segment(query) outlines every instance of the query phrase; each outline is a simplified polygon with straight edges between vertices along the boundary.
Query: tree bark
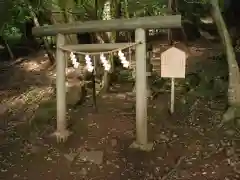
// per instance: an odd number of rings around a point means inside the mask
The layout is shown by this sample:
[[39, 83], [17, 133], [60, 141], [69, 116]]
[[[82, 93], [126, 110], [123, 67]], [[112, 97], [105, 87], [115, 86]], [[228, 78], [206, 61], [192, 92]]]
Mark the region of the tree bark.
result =
[[[102, 17], [103, 15], [102, 19], [104, 20], [108, 20], [112, 19], [112, 14], [111, 12], [112, 4], [111, 0], [107, 0], [104, 4], [103, 12]], [[109, 91], [111, 81], [110, 83], [111, 75], [108, 71], [104, 71], [103, 80], [103, 84], [102, 82], [103, 86], [102, 91], [105, 93]], [[113, 41], [112, 40], [112, 34], [113, 36], [112, 32], [106, 32], [108, 39], [109, 42]], [[112, 63], [111, 63], [112, 65], [114, 64]]]
[[236, 60], [236, 56], [232, 45], [231, 39], [222, 15], [220, 9], [218, 0], [210, 0], [210, 3], [212, 7], [211, 12], [213, 18], [217, 26], [222, 42], [224, 46], [227, 58], [228, 63], [229, 75], [228, 97], [228, 103], [229, 107], [228, 109], [223, 116], [223, 121], [224, 123], [233, 120], [240, 115], [239, 111], [240, 109], [240, 77], [238, 64]]
[[5, 39], [4, 40], [5, 46], [7, 49], [11, 59], [12, 61], [15, 57], [14, 54], [10, 47]]
[[[169, 27], [168, 32], [168, 44], [171, 45], [172, 45], [173, 41], [172, 40], [172, 31]], [[171, 16], [173, 12], [172, 8], [173, 0], [168, 0], [168, 12]]]
[[[49, 60], [53, 66], [54, 62], [55, 64], [55, 58], [52, 51], [51, 50], [50, 46], [46, 38], [44, 37], [40, 38], [43, 40], [44, 46], [48, 56]], [[36, 15], [32, 8], [32, 7], [28, 2], [28, 6], [30, 15], [32, 18], [35, 26], [38, 27], [40, 26], [40, 24]]]
[[[52, 0], [51, 3], [51, 7], [46, 9], [49, 9], [51, 12], [52, 17], [51, 18], [53, 24], [58, 24], [71, 23], [75, 21], [73, 14], [70, 13], [74, 7], [75, 5], [75, 4], [74, 0], [61, 1], [59, 0]], [[66, 42], [68, 44], [77, 44], [78, 42], [77, 35], [75, 34], [71, 35], [66, 35]]]
[[[73, 11], [74, 7], [75, 7], [75, 3], [74, 0], [67, 0], [66, 2], [65, 11], [65, 15], [66, 21], [67, 23], [71, 23], [75, 22], [75, 18], [73, 14], [67, 11]], [[78, 42], [77, 35], [75, 34], [71, 34], [73, 35], [68, 35], [68, 41], [69, 41], [68, 43], [74, 44], [78, 44]]]

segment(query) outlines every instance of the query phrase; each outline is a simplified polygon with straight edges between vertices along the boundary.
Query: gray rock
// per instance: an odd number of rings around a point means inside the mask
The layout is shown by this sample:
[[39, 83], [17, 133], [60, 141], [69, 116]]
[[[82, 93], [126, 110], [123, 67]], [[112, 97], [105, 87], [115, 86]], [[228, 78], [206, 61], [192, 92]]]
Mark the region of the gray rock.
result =
[[103, 152], [101, 151], [88, 151], [84, 152], [80, 152], [78, 156], [78, 160], [79, 159], [83, 161], [88, 161], [93, 163], [99, 165], [103, 163]]
[[88, 172], [86, 168], [82, 168], [79, 172], [79, 175], [81, 176], [85, 176], [89, 173]]
[[117, 145], [118, 144], [116, 139], [112, 139], [111, 141], [111, 145], [112, 147], [116, 147]]
[[162, 140], [167, 142], [168, 141], [171, 139], [166, 135], [164, 134], [158, 134], [157, 137], [158, 140]]
[[64, 154], [64, 156], [68, 161], [72, 162], [74, 160], [77, 155], [77, 153], [72, 153], [68, 154]]

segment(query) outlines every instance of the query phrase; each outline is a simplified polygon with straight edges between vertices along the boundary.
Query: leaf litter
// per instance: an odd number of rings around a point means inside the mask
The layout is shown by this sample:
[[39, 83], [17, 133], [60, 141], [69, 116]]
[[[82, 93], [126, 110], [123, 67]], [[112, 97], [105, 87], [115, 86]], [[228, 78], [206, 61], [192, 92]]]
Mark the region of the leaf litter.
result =
[[[17, 96], [10, 97], [6, 94], [6, 100], [1, 102], [1, 116], [8, 119], [0, 135], [2, 140], [0, 147], [2, 152], [0, 157], [1, 163], [1, 170], [0, 174], [6, 179], [29, 177], [33, 174], [37, 175], [39, 170], [42, 172], [42, 176], [46, 178], [53, 177], [56, 179], [70, 179], [80, 177], [83, 179], [153, 179], [159, 180], [180, 179], [191, 179], [216, 178], [221, 180], [234, 179], [239, 179], [239, 146], [237, 141], [227, 138], [215, 128], [218, 124], [223, 110], [210, 107], [223, 105], [214, 99], [209, 100], [203, 97], [197, 97], [191, 94], [177, 95], [179, 99], [184, 98], [190, 107], [186, 109], [183, 104], [176, 104], [180, 107], [176, 116], [160, 115], [156, 112], [148, 115], [151, 116], [151, 124], [150, 138], [154, 137], [154, 151], [149, 153], [132, 152], [128, 147], [134, 139], [135, 130], [135, 126], [134, 122], [135, 114], [132, 108], [128, 110], [121, 105], [127, 102], [134, 104], [134, 98], [128, 98], [127, 94], [120, 93], [109, 97], [99, 98], [99, 110], [98, 114], [93, 114], [90, 106], [81, 108], [77, 113], [69, 117], [79, 123], [86, 122], [87, 131], [76, 132], [64, 146], [62, 148], [43, 137], [43, 133], [31, 132], [32, 136], [26, 144], [26, 137], [21, 135], [22, 132], [15, 128], [25, 124], [34, 123], [35, 117], [34, 116], [41, 106], [42, 101], [50, 101], [54, 93], [54, 89], [51, 83], [54, 78], [49, 75], [55, 73], [39, 70], [38, 73], [31, 77], [31, 82], [22, 82], [18, 80], [13, 86], [24, 86], [28, 83], [32, 84], [36, 83], [43, 84], [46, 80], [39, 80], [41, 73], [45, 73], [52, 80], [47, 81], [45, 85], [31, 88], [22, 93]], [[40, 119], [44, 122], [48, 122], [44, 119], [53, 119], [48, 116], [49, 107], [42, 109]], [[164, 98], [160, 95], [157, 99], [153, 109], [156, 111], [159, 107], [159, 103], [167, 103]], [[45, 125], [45, 129], [52, 129], [52, 123]], [[31, 169], [31, 172], [27, 171], [22, 171], [22, 167]], [[69, 149], [75, 147], [75, 151], [69, 152]], [[164, 106], [161, 111], [167, 110]], [[19, 77], [27, 77], [24, 75], [19, 75]], [[22, 160], [16, 160], [18, 156]], [[84, 111], [91, 112], [90, 115]], [[34, 166], [39, 168], [30, 168]], [[79, 125], [78, 129], [82, 129]], [[23, 73], [22, 70], [18, 73]]]

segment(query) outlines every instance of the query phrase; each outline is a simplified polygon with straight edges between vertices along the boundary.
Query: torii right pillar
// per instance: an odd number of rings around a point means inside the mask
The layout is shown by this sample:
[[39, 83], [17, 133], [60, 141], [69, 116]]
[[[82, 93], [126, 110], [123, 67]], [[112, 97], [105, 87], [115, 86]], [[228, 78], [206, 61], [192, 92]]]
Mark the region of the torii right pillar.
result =
[[135, 54], [136, 62], [136, 77], [135, 75], [136, 81], [136, 141], [129, 147], [132, 148], [136, 148], [145, 151], [151, 151], [153, 147], [153, 143], [149, 143], [148, 140], [147, 130], [148, 128], [147, 124], [148, 118], [147, 114], [148, 100], [148, 91], [147, 77], [146, 56], [146, 34], [144, 29], [140, 28], [139, 28], [135, 30], [135, 40], [138, 44], [139, 42], [141, 43], [136, 46], [136, 56]]

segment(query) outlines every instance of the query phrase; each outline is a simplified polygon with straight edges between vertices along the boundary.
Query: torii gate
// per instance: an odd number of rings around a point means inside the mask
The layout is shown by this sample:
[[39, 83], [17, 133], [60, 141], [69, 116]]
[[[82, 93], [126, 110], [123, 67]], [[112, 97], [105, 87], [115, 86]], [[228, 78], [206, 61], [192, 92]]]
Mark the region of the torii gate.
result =
[[62, 49], [66, 48], [70, 48], [76, 51], [87, 50], [110, 50], [122, 47], [124, 43], [95, 44], [71, 45], [65, 45], [65, 34], [72, 34], [88, 32], [104, 32], [127, 30], [135, 30], [135, 42], [139, 44], [136, 45], [136, 141], [132, 145], [132, 147], [144, 150], [148, 150], [152, 149], [152, 143], [148, 143], [147, 128], [147, 81], [146, 58], [146, 36], [145, 29], [162, 28], [181, 28], [181, 15], [171, 15], [167, 16], [154, 16], [126, 19], [104, 20], [91, 21], [52, 25], [38, 27], [34, 27], [32, 31], [34, 36], [57, 36], [57, 48], [56, 52], [57, 66], [56, 89], [57, 87], [57, 128], [55, 134], [58, 141], [65, 141], [71, 133], [67, 130], [66, 113], [66, 102], [65, 71], [66, 65], [64, 57], [64, 53]]

